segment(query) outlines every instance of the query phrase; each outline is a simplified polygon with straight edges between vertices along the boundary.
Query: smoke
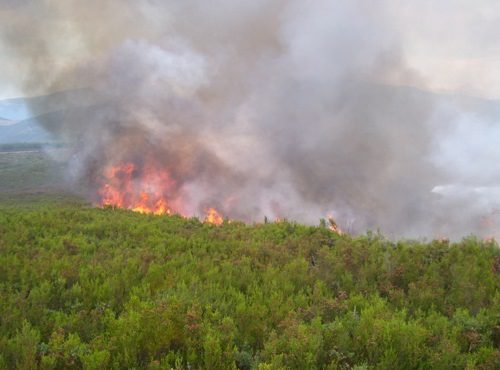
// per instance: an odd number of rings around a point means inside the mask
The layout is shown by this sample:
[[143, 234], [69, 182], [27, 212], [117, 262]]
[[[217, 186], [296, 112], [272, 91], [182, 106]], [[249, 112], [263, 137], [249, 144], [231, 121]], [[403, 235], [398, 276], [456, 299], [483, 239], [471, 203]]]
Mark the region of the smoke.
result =
[[[313, 223], [331, 213], [341, 226], [355, 232], [378, 228], [390, 236], [461, 236], [473, 232], [482, 235], [497, 234], [490, 215], [495, 208], [497, 174], [481, 171], [489, 164], [491, 140], [485, 139], [484, 132], [499, 129], [456, 104], [448, 105], [437, 96], [404, 85], [425, 87], [427, 83], [406, 61], [404, 40], [399, 38], [400, 22], [394, 14], [392, 0], [378, 2], [337, 0], [297, 1], [272, 0], [240, 1], [147, 1], [115, 0], [3, 1], [0, 10], [2, 40], [24, 71], [23, 89], [28, 96], [80, 88], [66, 109], [39, 121], [72, 147], [67, 170], [73, 184], [95, 202], [103, 174], [109, 166], [131, 161], [141, 168], [148, 162], [169, 170], [175, 180], [174, 197], [182, 199], [187, 214], [200, 214], [208, 206], [215, 206], [229, 217], [251, 221], [277, 217]], [[463, 137], [468, 137], [471, 153], [462, 155]], [[475, 135], [468, 135], [469, 123], [477, 120]]]

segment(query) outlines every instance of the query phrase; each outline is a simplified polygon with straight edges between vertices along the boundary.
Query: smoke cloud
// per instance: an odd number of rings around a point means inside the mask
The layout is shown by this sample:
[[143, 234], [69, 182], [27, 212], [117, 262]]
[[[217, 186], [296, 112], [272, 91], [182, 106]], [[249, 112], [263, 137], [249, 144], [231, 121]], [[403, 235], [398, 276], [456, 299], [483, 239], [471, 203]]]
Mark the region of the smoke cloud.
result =
[[200, 215], [207, 206], [217, 207], [226, 217], [259, 222], [266, 216], [312, 223], [332, 214], [342, 227], [356, 233], [375, 228], [391, 236], [462, 236], [473, 232], [483, 236], [500, 235], [495, 215], [500, 174], [491, 167], [491, 156], [499, 156], [490, 133], [500, 132], [494, 123], [470, 109], [470, 100], [451, 99], [424, 91], [427, 81], [408, 64], [393, 1], [300, 0], [210, 1], [70, 0], [2, 1], [0, 14], [2, 40], [24, 71], [23, 90], [28, 96], [72, 89], [72, 97], [64, 102], [64, 109], [39, 120], [46, 128], [71, 145], [67, 171], [72, 184], [95, 202], [102, 177], [109, 166], [133, 161], [139, 169], [149, 165], [168, 169], [176, 183], [168, 197], [178, 200], [186, 213]]

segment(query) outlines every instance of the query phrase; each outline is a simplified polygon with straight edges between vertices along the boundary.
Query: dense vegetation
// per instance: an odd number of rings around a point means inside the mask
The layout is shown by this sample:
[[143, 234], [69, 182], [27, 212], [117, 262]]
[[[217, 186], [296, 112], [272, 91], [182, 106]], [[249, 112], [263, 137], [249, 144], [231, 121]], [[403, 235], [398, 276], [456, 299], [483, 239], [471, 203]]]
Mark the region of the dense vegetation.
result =
[[218, 227], [175, 216], [151, 216], [113, 209], [95, 209], [65, 200], [20, 204], [3, 200], [0, 205], [0, 369], [107, 369], [388, 369], [500, 369], [499, 281], [500, 252], [497, 244], [469, 238], [457, 243], [435, 241], [425, 244], [410, 241], [392, 242], [374, 233], [359, 237], [339, 236], [324, 227], [310, 227], [287, 222], [249, 225], [233, 222]]

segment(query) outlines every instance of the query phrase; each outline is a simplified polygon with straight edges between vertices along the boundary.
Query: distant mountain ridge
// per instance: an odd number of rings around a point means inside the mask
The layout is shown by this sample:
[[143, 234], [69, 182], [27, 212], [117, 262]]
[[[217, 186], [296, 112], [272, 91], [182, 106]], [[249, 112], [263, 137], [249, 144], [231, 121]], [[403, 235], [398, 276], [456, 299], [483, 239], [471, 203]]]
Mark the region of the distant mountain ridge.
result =
[[55, 141], [53, 136], [40, 126], [35, 119], [29, 119], [9, 125], [4, 125], [0, 126], [0, 144], [15, 143], [32, 143], [51, 142]]
[[23, 97], [0, 100], [0, 117], [10, 120], [20, 121], [53, 111], [68, 109], [84, 106], [92, 105], [96, 103], [96, 95], [94, 91], [86, 88], [61, 91], [46, 95], [31, 97]]
[[33, 97], [0, 100], [0, 144], [13, 143], [39, 143], [54, 142], [58, 139], [45, 128], [55, 125], [61, 125], [72, 110], [86, 108], [96, 103], [96, 95], [91, 89], [78, 89], [59, 92], [48, 95]]
[[16, 121], [14, 121], [0, 117], [0, 126], [11, 125], [16, 123]]

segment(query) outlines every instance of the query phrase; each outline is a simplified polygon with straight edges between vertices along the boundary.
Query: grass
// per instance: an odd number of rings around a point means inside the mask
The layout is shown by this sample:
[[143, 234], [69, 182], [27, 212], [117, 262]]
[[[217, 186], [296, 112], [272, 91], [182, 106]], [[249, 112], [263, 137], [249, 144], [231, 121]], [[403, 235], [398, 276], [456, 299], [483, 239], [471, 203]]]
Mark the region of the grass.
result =
[[[49, 193], [63, 190], [64, 179], [62, 164], [51, 159], [48, 153], [36, 147], [24, 146], [9, 146], [0, 151], [0, 195], [16, 193], [27, 193], [31, 192], [38, 193]], [[57, 154], [54, 150], [52, 153]]]

